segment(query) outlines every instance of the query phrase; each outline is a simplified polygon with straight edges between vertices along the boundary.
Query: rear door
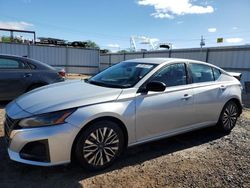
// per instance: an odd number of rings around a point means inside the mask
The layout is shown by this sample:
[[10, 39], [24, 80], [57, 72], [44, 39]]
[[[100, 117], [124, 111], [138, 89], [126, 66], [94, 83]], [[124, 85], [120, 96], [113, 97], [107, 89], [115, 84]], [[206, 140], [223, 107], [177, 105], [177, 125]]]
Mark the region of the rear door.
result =
[[195, 120], [197, 124], [205, 124], [203, 125], [215, 123], [217, 122], [222, 108], [229, 91], [228, 91], [224, 82], [221, 78], [221, 73], [219, 69], [210, 66], [205, 64], [195, 63], [189, 63], [190, 74], [192, 77], [192, 84], [189, 86], [193, 88], [194, 96], [195, 111], [196, 115]]
[[14, 59], [7, 57], [0, 57], [0, 100], [10, 100], [15, 98], [20, 95], [26, 91], [26, 81], [28, 77], [32, 76], [30, 72], [30, 70], [26, 63], [20, 60], [13, 58]]

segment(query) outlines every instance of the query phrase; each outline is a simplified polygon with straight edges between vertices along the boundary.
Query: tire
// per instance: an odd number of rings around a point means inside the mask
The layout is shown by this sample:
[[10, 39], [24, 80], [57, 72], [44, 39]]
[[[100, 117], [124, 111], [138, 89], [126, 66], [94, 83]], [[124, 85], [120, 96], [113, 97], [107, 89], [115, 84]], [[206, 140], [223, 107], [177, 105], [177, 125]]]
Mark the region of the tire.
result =
[[239, 109], [236, 103], [232, 101], [228, 101], [230, 102], [227, 102], [223, 108], [223, 109], [220, 116], [218, 123], [219, 127], [222, 131], [226, 133], [230, 133], [233, 128], [235, 127], [237, 120], [237, 119], [239, 115]]
[[117, 123], [106, 120], [101, 121], [94, 123], [80, 134], [76, 141], [75, 150], [75, 156], [78, 162], [86, 169], [92, 171], [96, 171], [104, 169], [113, 164], [115, 160], [119, 157], [122, 152], [124, 148], [124, 135], [121, 129]]

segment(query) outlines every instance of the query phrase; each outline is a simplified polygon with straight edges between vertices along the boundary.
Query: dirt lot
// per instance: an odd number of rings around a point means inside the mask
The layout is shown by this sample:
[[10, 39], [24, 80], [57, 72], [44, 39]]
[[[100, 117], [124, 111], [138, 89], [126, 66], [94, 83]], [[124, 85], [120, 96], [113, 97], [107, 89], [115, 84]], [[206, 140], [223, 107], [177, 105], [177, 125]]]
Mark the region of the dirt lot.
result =
[[66, 79], [85, 79], [90, 77], [90, 75], [80, 74], [67, 74], [66, 77]]
[[59, 166], [50, 168], [30, 166], [10, 161], [8, 157], [4, 143], [2, 126], [4, 113], [3, 106], [0, 109], [0, 187], [87, 187], [169, 187], [250, 187], [250, 109], [246, 109], [238, 122], [237, 126], [230, 135], [225, 135], [220, 133], [214, 128], [205, 129], [156, 142], [132, 148], [128, 150], [114, 166], [105, 171], [97, 173], [87, 173], [76, 164], [72, 164], [65, 166]]

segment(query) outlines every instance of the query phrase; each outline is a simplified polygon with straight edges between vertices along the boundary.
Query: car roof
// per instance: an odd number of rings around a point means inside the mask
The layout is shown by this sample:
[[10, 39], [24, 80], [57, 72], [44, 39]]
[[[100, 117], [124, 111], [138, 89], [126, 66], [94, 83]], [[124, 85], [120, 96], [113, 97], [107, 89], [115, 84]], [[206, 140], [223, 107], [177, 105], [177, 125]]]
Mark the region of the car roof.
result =
[[172, 58], [139, 58], [137, 59], [132, 59], [124, 61], [125, 62], [133, 62], [144, 63], [155, 64], [159, 64], [163, 63], [167, 61], [170, 61], [168, 60]]
[[180, 58], [139, 58], [137, 59], [133, 59], [124, 61], [122, 61], [126, 63], [127, 62], [146, 63], [151, 64], [155, 64], [159, 65], [163, 63], [166, 64], [176, 62], [184, 62], [197, 63], [207, 65], [218, 69], [224, 73], [224, 74], [228, 74], [227, 72], [219, 67], [218, 67], [215, 65], [205, 62], [196, 60]]
[[139, 59], [134, 59], [123, 61], [126, 62], [137, 62], [153, 64], [159, 64], [177, 61], [184, 62], [190, 61], [200, 63], [206, 63], [204, 62], [194, 60], [179, 58], [137, 58]]
[[211, 66], [216, 67], [215, 65], [205, 62], [196, 60], [180, 58], [140, 58], [136, 59], [132, 59], [123, 61], [124, 62], [133, 62], [154, 64], [159, 64], [166, 63], [164, 64], [175, 62], [188, 62], [204, 64]]
[[24, 56], [15, 55], [9, 54], [0, 54], [0, 57], [13, 58], [26, 59], [26, 57]]
[[55, 70], [53, 67], [47, 64], [37, 60], [29, 58], [25, 56], [14, 55], [8, 54], [0, 54], [0, 57], [5, 58], [13, 58], [25, 61], [29, 61], [28, 62], [33, 64], [40, 69], [44, 69]]

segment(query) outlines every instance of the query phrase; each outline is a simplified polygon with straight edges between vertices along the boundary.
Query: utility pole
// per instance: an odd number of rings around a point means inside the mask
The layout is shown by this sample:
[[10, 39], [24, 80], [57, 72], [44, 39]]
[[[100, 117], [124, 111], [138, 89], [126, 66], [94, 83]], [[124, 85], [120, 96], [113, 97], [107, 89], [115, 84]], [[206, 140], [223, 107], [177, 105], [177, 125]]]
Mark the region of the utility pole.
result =
[[14, 41], [14, 37], [12, 29], [10, 32], [10, 39], [12, 43]]
[[205, 40], [202, 35], [201, 37], [200, 46], [202, 51], [203, 46], [205, 46]]

